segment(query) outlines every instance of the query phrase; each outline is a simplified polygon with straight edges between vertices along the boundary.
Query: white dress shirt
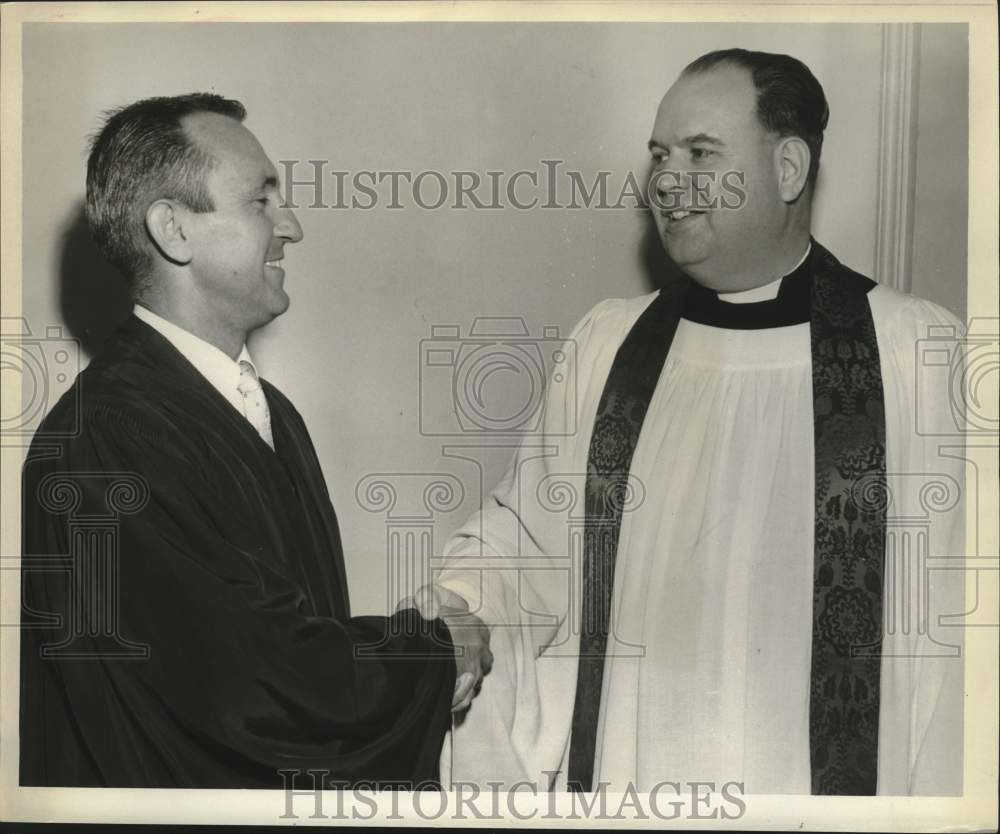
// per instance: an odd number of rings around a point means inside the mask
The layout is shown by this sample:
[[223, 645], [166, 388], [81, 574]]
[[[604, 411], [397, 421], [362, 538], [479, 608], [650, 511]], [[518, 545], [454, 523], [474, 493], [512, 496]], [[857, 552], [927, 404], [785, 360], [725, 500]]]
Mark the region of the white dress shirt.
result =
[[246, 361], [256, 368], [244, 343], [237, 361], [232, 359], [220, 349], [140, 305], [135, 305], [133, 311], [136, 316], [164, 336], [239, 413], [249, 420], [245, 409], [243, 396], [238, 387], [241, 380], [239, 362]]

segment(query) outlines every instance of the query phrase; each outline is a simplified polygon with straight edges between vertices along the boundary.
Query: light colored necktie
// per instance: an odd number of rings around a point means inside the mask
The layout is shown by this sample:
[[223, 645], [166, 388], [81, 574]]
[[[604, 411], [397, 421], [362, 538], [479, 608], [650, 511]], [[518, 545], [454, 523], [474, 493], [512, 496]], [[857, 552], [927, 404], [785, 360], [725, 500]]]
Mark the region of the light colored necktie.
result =
[[265, 395], [253, 365], [243, 359], [239, 362], [240, 372], [240, 381], [237, 387], [243, 398], [245, 415], [261, 437], [274, 450], [274, 445], [271, 427], [270, 415]]

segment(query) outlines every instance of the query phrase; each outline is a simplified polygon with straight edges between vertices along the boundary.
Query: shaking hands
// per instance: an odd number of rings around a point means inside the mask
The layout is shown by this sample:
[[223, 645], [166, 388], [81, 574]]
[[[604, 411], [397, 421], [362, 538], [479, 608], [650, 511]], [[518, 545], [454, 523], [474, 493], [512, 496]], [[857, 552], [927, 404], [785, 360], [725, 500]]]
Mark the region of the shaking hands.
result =
[[452, 712], [461, 712], [468, 708], [479, 691], [483, 678], [492, 669], [493, 657], [489, 647], [490, 635], [487, 627], [478, 616], [469, 612], [468, 605], [464, 598], [446, 589], [433, 585], [426, 585], [419, 589], [415, 594], [400, 601], [396, 608], [397, 611], [415, 607], [424, 619], [442, 618], [448, 627], [454, 644], [457, 669], [456, 684], [452, 704]]

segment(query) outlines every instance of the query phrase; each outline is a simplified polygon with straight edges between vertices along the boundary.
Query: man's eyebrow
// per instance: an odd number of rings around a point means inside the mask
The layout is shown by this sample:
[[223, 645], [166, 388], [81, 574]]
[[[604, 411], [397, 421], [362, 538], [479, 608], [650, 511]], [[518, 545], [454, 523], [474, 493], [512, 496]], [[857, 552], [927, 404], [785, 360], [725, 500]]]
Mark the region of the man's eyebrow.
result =
[[275, 176], [270, 174], [266, 176], [258, 183], [250, 189], [250, 194], [255, 194], [259, 191], [265, 191], [269, 188], [278, 188], [278, 178]]
[[[724, 146], [725, 144], [721, 139], [705, 133], [698, 133], [683, 139], [679, 144], [683, 145], [704, 144], [708, 144], [716, 146]], [[665, 146], [656, 140], [650, 139], [646, 146], [651, 152], [655, 148], [665, 148]]]
[[718, 146], [724, 146], [725, 143], [717, 137], [704, 133], [699, 133], [682, 140], [682, 144], [708, 144]]
[[267, 175], [257, 185], [248, 189], [246, 193], [246, 197], [249, 198], [266, 191], [270, 188], [274, 188], [277, 189], [279, 184], [276, 176], [272, 175]]

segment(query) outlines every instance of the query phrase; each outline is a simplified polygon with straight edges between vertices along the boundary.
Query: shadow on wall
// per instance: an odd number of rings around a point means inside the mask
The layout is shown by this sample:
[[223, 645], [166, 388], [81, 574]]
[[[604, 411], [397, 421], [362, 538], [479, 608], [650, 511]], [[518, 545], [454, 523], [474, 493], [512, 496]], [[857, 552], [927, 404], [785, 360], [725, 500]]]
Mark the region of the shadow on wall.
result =
[[71, 213], [62, 237], [60, 268], [60, 304], [62, 316], [70, 335], [78, 340], [88, 356], [93, 357], [100, 349], [107, 338], [130, 314], [132, 306], [125, 281], [121, 274], [105, 260], [92, 240], [81, 200]]

